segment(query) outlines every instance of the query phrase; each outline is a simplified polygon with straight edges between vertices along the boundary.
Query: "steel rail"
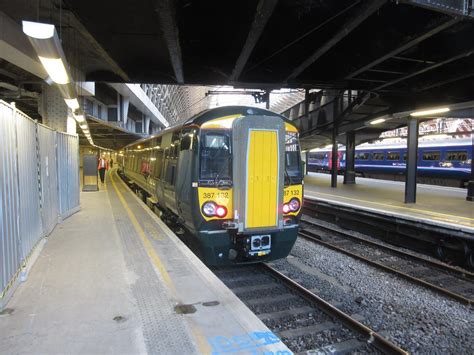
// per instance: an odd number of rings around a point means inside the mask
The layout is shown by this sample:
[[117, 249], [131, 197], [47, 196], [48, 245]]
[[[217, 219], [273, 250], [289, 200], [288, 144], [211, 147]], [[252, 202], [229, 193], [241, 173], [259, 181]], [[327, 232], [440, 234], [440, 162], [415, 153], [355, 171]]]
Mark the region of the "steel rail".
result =
[[349, 328], [362, 335], [366, 338], [367, 343], [374, 346], [385, 354], [409, 354], [407, 352], [379, 334], [329, 303], [301, 285], [269, 265], [267, 264], [261, 264], [263, 268], [279, 280], [283, 282], [286, 286], [295, 291], [308, 301], [321, 309], [327, 314], [338, 319]]
[[370, 240], [356, 236], [344, 231], [331, 228], [311, 221], [301, 220], [305, 223], [328, 232], [332, 233], [336, 233], [344, 238], [354, 240], [358, 242], [372, 246], [409, 258], [418, 262], [423, 262], [430, 265], [438, 268], [442, 270], [456, 274], [459, 277], [463, 278], [467, 280], [474, 280], [474, 273], [463, 269], [459, 269], [445, 263], [436, 260], [432, 260], [421, 256], [415, 255], [409, 252], [398, 249], [394, 247]]
[[307, 231], [300, 231], [298, 235], [307, 239], [324, 246], [330, 249], [340, 252], [362, 261], [366, 263], [379, 268], [403, 278], [408, 280], [416, 284], [421, 285], [425, 287], [452, 298], [464, 304], [468, 305], [472, 305], [474, 302], [474, 300], [463, 296], [441, 287], [434, 284], [421, 279], [410, 275], [378, 262], [369, 259], [360, 255], [334, 245], [323, 241], [318, 238], [317, 234]]

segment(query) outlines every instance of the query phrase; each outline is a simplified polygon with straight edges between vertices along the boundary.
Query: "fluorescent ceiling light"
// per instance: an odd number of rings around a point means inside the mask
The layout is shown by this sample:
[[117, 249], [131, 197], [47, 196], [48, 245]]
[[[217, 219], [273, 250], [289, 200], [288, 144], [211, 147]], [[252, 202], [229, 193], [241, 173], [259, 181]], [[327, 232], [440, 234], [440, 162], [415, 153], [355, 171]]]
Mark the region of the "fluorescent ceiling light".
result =
[[375, 125], [386, 121], [386, 119], [382, 118], [378, 118], [380, 119], [376, 119], [369, 122], [370, 124]]
[[58, 84], [68, 84], [70, 81], [69, 77], [66, 71], [65, 67], [61, 58], [47, 58], [39, 56], [39, 58], [45, 69], [53, 81]]
[[447, 107], [444, 108], [432, 109], [431, 110], [417, 111], [410, 114], [410, 116], [416, 117], [423, 116], [431, 115], [435, 114], [442, 113], [450, 111], [451, 110]]
[[80, 123], [85, 122], [85, 120], [84, 115], [76, 115], [73, 117], [77, 120], [76, 121]]
[[33, 38], [40, 39], [48, 39], [53, 37], [55, 29], [54, 25], [35, 22], [26, 21], [22, 21], [23, 28], [23, 32], [27, 35]]
[[65, 101], [68, 107], [72, 109], [70, 110], [75, 110], [79, 108], [80, 107], [77, 98], [73, 98], [75, 99], [65, 99]]

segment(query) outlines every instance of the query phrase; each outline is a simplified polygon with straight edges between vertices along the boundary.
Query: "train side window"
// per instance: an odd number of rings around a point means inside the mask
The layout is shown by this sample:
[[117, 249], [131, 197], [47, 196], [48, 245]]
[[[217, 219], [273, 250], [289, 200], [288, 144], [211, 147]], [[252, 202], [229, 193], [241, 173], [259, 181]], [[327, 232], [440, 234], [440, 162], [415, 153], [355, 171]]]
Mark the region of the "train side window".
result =
[[403, 160], [406, 161], [407, 159], [407, 154], [405, 151], [403, 154]]
[[397, 160], [396, 161], [400, 160], [400, 152], [388, 152], [387, 155], [386, 159], [389, 160], [393, 161]]
[[168, 163], [167, 167], [166, 176], [166, 183], [167, 181], [170, 185], [174, 185], [175, 167], [175, 165], [173, 164]]
[[372, 155], [372, 160], [375, 160], [380, 161], [384, 160], [384, 153], [382, 152], [374, 152]]
[[369, 153], [365, 152], [360, 152], [362, 153], [356, 153], [355, 155], [355, 159], [358, 160], [368, 160], [369, 158]]
[[424, 151], [422, 155], [422, 159], [425, 161], [433, 161], [440, 160], [440, 151]]
[[156, 178], [161, 178], [161, 173], [163, 161], [163, 151], [156, 150], [154, 157], [155, 160], [153, 170], [153, 176]]
[[192, 150], [193, 148], [193, 139], [194, 135], [193, 133], [189, 133], [182, 136], [180, 143], [180, 149], [181, 151], [186, 150]]
[[467, 156], [467, 151], [447, 151], [446, 154], [446, 160], [451, 161], [464, 161], [468, 159]]

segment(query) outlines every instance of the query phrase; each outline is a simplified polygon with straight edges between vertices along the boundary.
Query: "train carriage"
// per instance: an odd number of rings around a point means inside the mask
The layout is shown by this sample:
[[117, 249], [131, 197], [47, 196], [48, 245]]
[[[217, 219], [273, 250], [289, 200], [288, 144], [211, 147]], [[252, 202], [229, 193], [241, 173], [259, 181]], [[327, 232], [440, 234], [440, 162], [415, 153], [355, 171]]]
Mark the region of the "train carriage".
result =
[[[420, 182], [460, 187], [466, 186], [471, 174], [472, 139], [452, 139], [443, 141], [423, 142], [419, 144], [417, 161], [418, 169], [418, 178]], [[403, 179], [406, 169], [406, 145], [398, 144], [382, 144], [378, 145], [361, 145], [355, 148], [355, 170], [357, 174], [366, 177], [393, 179]], [[321, 148], [308, 152], [308, 171], [331, 171], [332, 153], [330, 148]], [[341, 147], [338, 152], [337, 167], [338, 171], [345, 171], [345, 148]]]
[[199, 114], [181, 125], [170, 128], [151, 138], [137, 142], [125, 148], [121, 173], [135, 184], [149, 204], [153, 204], [167, 216], [178, 220], [192, 235], [190, 243], [194, 250], [207, 264], [212, 265], [267, 261], [286, 257], [295, 243], [303, 198], [303, 177], [297, 129], [283, 117], [270, 111], [251, 107], [232, 106], [212, 109]]

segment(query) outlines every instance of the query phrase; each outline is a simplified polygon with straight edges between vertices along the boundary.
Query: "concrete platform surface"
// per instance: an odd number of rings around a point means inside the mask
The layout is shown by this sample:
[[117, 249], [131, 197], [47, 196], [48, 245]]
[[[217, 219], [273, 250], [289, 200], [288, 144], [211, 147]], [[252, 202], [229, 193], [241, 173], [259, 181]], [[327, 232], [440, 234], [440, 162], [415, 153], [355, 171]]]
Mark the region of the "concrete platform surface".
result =
[[419, 184], [417, 186], [417, 202], [413, 204], [404, 204], [405, 187], [403, 182], [381, 180], [366, 178], [356, 178], [356, 185], [343, 185], [343, 176], [338, 176], [338, 183], [337, 188], [330, 188], [331, 175], [327, 174], [310, 172], [305, 178], [305, 197], [319, 199], [377, 212], [414, 220], [420, 220], [437, 225], [447, 225], [470, 232], [474, 232], [474, 203], [466, 200], [467, 191], [461, 188], [447, 187]]
[[17, 289], [0, 320], [0, 354], [7, 354], [113, 354], [159, 353], [164, 354], [291, 354], [284, 344], [216, 277], [201, 262], [123, 183], [114, 172], [108, 175], [106, 185], [98, 192], [81, 193], [81, 211], [67, 219], [54, 230], [25, 282]]

